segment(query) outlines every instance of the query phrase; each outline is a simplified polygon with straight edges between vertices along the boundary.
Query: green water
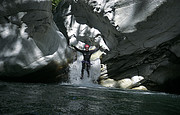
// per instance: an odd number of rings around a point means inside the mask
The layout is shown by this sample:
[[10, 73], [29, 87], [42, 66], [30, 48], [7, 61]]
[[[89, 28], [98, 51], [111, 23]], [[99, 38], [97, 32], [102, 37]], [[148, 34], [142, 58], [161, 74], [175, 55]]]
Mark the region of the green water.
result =
[[0, 115], [60, 115], [180, 115], [180, 96], [176, 95], [154, 92], [149, 92], [139, 91], [125, 90], [106, 88], [96, 85], [82, 86], [84, 85], [78, 86], [69, 85], [53, 84], [34, 84], [18, 83], [14, 83], [0, 82]]

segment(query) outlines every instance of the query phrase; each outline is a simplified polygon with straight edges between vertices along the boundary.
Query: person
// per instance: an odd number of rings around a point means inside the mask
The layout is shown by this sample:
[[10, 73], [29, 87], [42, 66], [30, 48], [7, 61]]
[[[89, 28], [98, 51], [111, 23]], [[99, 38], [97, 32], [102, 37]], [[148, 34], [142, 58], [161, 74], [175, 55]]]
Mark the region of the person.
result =
[[89, 70], [91, 65], [90, 60], [91, 55], [100, 49], [100, 47], [97, 48], [93, 50], [89, 50], [89, 46], [90, 47], [87, 43], [85, 46], [85, 50], [81, 50], [79, 49], [75, 46], [73, 46], [76, 50], [82, 53], [84, 58], [82, 62], [81, 77], [81, 79], [83, 79], [84, 71], [85, 67], [88, 74], [88, 78], [89, 76]]

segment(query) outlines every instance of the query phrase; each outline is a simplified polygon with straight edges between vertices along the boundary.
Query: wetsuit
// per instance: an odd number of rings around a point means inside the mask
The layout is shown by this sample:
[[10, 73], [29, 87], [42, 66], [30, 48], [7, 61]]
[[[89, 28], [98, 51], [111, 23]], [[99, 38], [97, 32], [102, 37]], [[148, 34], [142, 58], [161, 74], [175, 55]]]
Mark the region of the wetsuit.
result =
[[92, 54], [99, 50], [99, 48], [93, 49], [95, 50], [91, 50], [85, 51], [87, 50], [81, 50], [74, 46], [75, 49], [83, 54], [84, 60], [83, 58], [82, 65], [81, 76], [81, 80], [83, 78], [84, 70], [86, 66], [86, 70], [88, 74], [88, 78], [89, 76], [89, 71], [91, 63], [90, 62], [90, 58]]

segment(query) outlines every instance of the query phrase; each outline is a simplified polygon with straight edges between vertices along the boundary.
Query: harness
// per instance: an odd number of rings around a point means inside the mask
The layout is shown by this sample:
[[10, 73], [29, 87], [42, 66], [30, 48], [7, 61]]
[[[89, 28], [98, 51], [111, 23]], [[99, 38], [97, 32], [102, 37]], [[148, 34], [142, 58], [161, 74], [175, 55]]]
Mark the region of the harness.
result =
[[90, 62], [83, 60], [82, 63], [89, 64], [87, 65], [92, 65]]

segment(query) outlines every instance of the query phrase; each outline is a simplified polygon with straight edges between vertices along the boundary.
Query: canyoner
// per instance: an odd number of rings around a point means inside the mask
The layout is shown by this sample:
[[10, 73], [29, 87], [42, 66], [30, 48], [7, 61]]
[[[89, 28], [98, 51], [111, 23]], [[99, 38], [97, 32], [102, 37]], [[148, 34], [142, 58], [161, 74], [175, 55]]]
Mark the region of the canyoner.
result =
[[92, 65], [90, 61], [91, 55], [98, 51], [101, 47], [102, 46], [99, 46], [93, 50], [89, 50], [90, 46], [87, 44], [84, 46], [85, 50], [82, 50], [78, 48], [75, 46], [73, 46], [74, 49], [82, 53], [83, 55], [83, 60], [81, 61], [82, 63], [81, 75], [80, 79], [83, 79], [84, 74], [84, 70], [86, 70], [88, 78], [90, 75], [90, 71], [89, 73], [90, 69], [91, 65]]

